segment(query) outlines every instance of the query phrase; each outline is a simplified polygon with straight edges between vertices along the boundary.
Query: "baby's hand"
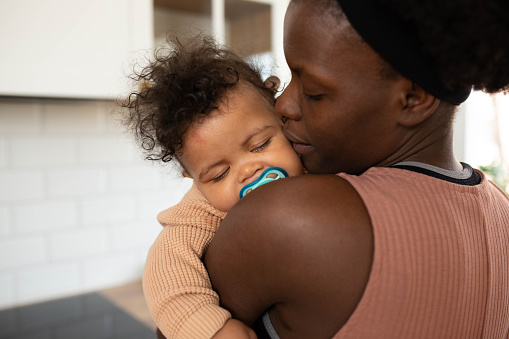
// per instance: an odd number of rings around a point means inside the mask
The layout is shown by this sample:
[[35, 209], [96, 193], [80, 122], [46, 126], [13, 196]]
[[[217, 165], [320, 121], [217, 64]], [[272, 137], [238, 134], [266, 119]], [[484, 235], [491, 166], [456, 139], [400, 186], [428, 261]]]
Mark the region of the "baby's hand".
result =
[[255, 332], [250, 328], [240, 321], [235, 319], [229, 319], [225, 324], [211, 339], [257, 339]]
[[265, 87], [271, 89], [274, 94], [276, 94], [280, 86], [280, 79], [276, 76], [269, 76], [264, 82]]

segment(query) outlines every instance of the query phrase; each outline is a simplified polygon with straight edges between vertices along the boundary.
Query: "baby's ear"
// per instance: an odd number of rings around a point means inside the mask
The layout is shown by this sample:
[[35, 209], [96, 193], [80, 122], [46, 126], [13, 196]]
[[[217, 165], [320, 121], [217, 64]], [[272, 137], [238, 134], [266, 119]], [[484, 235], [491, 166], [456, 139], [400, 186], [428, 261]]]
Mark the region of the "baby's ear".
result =
[[185, 177], [190, 178], [192, 179], [191, 175], [184, 169], [182, 172], [182, 175]]
[[280, 79], [276, 76], [269, 76], [264, 82], [265, 87], [269, 89], [275, 94], [276, 94], [280, 86]]

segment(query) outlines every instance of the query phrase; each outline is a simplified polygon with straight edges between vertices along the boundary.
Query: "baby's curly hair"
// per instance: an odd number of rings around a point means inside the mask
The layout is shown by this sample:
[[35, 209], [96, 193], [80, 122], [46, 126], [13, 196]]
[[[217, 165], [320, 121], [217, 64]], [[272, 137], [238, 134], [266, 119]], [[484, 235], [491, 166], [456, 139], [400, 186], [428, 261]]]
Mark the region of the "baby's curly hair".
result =
[[140, 71], [134, 73], [131, 77], [138, 86], [138, 90], [130, 94], [127, 101], [119, 104], [125, 109], [123, 122], [132, 132], [146, 153], [146, 159], [167, 162], [175, 158], [183, 145], [183, 138], [187, 130], [193, 123], [202, 119], [214, 110], [227, 93], [241, 81], [250, 84], [267, 100], [267, 104], [274, 106], [274, 91], [264, 85], [259, 70], [249, 64], [232, 51], [218, 45], [212, 38], [202, 35], [183, 41], [175, 37], [169, 37], [166, 45], [156, 49], [153, 60]]

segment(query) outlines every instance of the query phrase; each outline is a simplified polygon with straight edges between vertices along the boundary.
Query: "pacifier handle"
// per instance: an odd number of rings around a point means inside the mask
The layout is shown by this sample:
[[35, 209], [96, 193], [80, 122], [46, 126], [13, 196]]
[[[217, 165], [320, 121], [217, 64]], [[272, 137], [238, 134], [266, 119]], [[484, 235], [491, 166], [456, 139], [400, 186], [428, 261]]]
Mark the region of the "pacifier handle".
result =
[[261, 175], [253, 182], [244, 186], [241, 190], [239, 194], [240, 198], [242, 198], [253, 190], [260, 186], [265, 184], [279, 179], [284, 178], [289, 176], [287, 172], [283, 169], [279, 167], [270, 167], [263, 171]]

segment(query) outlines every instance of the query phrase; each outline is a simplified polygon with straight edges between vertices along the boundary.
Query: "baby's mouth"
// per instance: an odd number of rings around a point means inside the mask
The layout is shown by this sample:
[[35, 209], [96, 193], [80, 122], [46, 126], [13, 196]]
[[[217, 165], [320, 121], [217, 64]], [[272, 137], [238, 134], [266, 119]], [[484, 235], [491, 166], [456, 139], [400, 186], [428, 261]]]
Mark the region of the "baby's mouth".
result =
[[242, 198], [253, 190], [260, 186], [273, 181], [283, 178], [288, 177], [288, 173], [284, 169], [277, 167], [270, 167], [265, 169], [261, 175], [257, 179], [250, 183], [244, 186], [241, 190], [239, 194], [240, 198]]

